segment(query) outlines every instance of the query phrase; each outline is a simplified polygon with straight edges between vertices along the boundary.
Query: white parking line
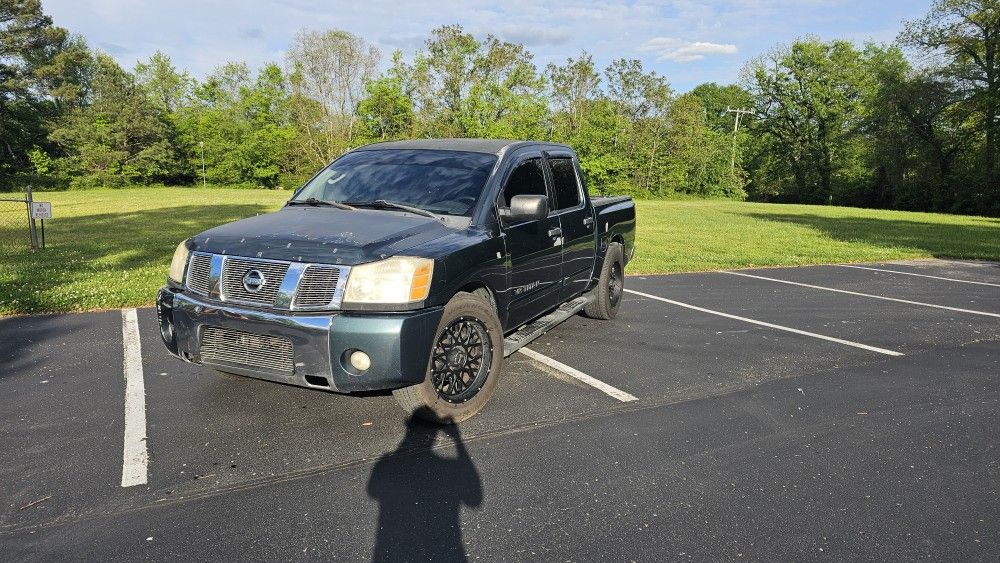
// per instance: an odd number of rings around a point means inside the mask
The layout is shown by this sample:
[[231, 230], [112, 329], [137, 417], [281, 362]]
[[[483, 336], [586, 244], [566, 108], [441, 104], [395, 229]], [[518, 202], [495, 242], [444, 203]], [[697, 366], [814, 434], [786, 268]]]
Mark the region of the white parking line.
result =
[[1000, 284], [967, 280], [956, 279], [952, 278], [902, 271], [853, 265], [843, 264], [838, 264], [834, 266], [865, 270], [913, 276], [941, 280], [962, 283], [989, 286], [996, 287], [1000, 287]]
[[1000, 314], [988, 312], [958, 308], [928, 303], [888, 297], [820, 286], [785, 280], [760, 276], [738, 272], [726, 271], [720, 271], [720, 273], [757, 279], [815, 289], [840, 293], [907, 304], [934, 308], [964, 313], [1000, 318]]
[[124, 360], [123, 369], [126, 384], [124, 413], [125, 419], [122, 478], [121, 487], [128, 487], [147, 483], [148, 455], [146, 445], [146, 420], [144, 383], [139, 332], [136, 309], [124, 309], [122, 313], [122, 325]]
[[757, 320], [712, 310], [665, 298], [629, 289], [623, 291], [633, 294], [678, 306], [706, 313], [783, 331], [819, 339], [892, 356], [903, 356], [904, 354], [891, 350], [833, 337]]
[[534, 351], [526, 347], [522, 347], [517, 351], [534, 360], [544, 364], [595, 388], [616, 399], [623, 402], [628, 402], [637, 401], [638, 398], [628, 393], [592, 377], [554, 359]]

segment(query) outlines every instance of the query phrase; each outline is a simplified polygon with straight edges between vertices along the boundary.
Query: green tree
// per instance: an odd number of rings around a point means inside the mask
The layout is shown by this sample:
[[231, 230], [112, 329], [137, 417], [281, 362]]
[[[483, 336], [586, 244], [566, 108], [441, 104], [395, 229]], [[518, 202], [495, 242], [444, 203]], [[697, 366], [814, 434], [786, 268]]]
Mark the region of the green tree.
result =
[[549, 95], [553, 112], [550, 118], [552, 124], [551, 138], [574, 147], [581, 160], [581, 165], [588, 180], [589, 186], [595, 193], [608, 194], [615, 190], [620, 178], [619, 172], [626, 169], [627, 161], [613, 151], [616, 134], [617, 115], [614, 104], [601, 92], [601, 78], [589, 53], [582, 52], [575, 58], [568, 58], [563, 65], [548, 64], [546, 70], [550, 91]]
[[229, 63], [219, 68], [193, 90], [191, 103], [180, 111], [179, 120], [189, 160], [200, 175], [201, 158], [204, 153], [206, 180], [214, 184], [239, 184], [267, 187], [290, 186], [299, 180], [309, 166], [296, 159], [295, 145], [297, 131], [290, 114], [290, 96], [286, 76], [276, 64], [265, 65], [254, 79], [245, 63]]
[[425, 50], [417, 54], [412, 65], [401, 65], [400, 70], [406, 88], [410, 91], [418, 117], [417, 130], [418, 135], [462, 137], [513, 137], [536, 138], [545, 134], [544, 122], [547, 116], [547, 101], [544, 95], [545, 81], [532, 62], [533, 55], [521, 45], [502, 41], [491, 35], [480, 41], [457, 25], [439, 27], [432, 31]]
[[[669, 193], [681, 193], [704, 197], [717, 197], [740, 198], [745, 197], [740, 178], [730, 164], [730, 134], [715, 131], [710, 127], [705, 107], [700, 97], [691, 92], [678, 97], [671, 105], [669, 113], [669, 124], [666, 136], [665, 165], [666, 184], [656, 195], [665, 195]], [[664, 191], [667, 186], [670, 191]]]
[[863, 95], [868, 86], [863, 54], [849, 42], [837, 41], [826, 43], [814, 39], [798, 40], [791, 47], [775, 50], [766, 59], [755, 62], [750, 68], [748, 89], [754, 97], [755, 112], [761, 118], [755, 121], [755, 128], [771, 138], [763, 147], [772, 154], [781, 156], [762, 170], [771, 177], [762, 181], [777, 183], [781, 192], [797, 201], [812, 203], [824, 203], [834, 197], [834, 191], [843, 189], [845, 184], [857, 179], [857, 154], [852, 142], [856, 140], [864, 117]]
[[290, 89], [292, 96], [290, 102], [291, 115], [298, 127], [302, 161], [317, 167], [324, 165], [356, 144], [357, 105], [364, 95], [364, 84], [372, 78], [381, 57], [380, 51], [362, 38], [342, 30], [302, 31], [297, 34], [286, 55]]
[[872, 166], [877, 176], [873, 194], [863, 204], [867, 205], [948, 211], [968, 210], [981, 179], [975, 177], [982, 173], [968, 169], [968, 156], [978, 153], [981, 143], [982, 133], [975, 109], [964, 103], [964, 94], [955, 83], [942, 77], [933, 69], [914, 70], [907, 64], [894, 69], [888, 68], [877, 75], [880, 83], [878, 97], [872, 104], [872, 128], [877, 138], [873, 139]]
[[568, 58], [562, 67], [551, 63], [546, 68], [546, 74], [551, 88], [550, 99], [555, 111], [553, 122], [555, 138], [572, 139], [587, 120], [595, 100], [600, 97], [600, 77], [589, 53], [581, 52], [577, 58]]
[[625, 189], [626, 185], [632, 186], [630, 192], [638, 195], [665, 191], [670, 189], [659, 184], [662, 180], [663, 152], [662, 137], [667, 125], [667, 115], [672, 98], [672, 93], [666, 79], [654, 72], [646, 72], [640, 60], [619, 59], [612, 62], [605, 70], [607, 97], [614, 109], [615, 119], [614, 135], [610, 152], [624, 167], [619, 170], [621, 186], [617, 189]]
[[189, 101], [195, 82], [186, 72], [179, 71], [173, 64], [170, 57], [160, 51], [156, 51], [148, 61], [137, 61], [134, 71], [137, 83], [141, 86], [160, 119], [165, 124], [167, 140], [173, 156], [169, 182], [188, 183], [194, 178], [194, 167], [190, 159], [192, 148], [180, 128], [180, 111]]
[[360, 119], [359, 137], [368, 141], [381, 141], [403, 137], [412, 130], [414, 118], [412, 100], [405, 94], [400, 80], [396, 77], [389, 75], [367, 82], [365, 86], [365, 98], [359, 102], [357, 112]]
[[137, 80], [146, 90], [152, 102], [164, 112], [171, 113], [176, 111], [185, 104], [191, 92], [194, 82], [187, 72], [178, 71], [174, 66], [169, 56], [158, 50], [150, 58], [147, 62], [139, 61], [135, 67], [135, 73]]
[[[244, 152], [247, 163], [248, 176], [257, 185], [268, 187], [279, 187], [284, 180], [288, 188], [305, 178], [291, 157], [295, 144], [296, 130], [290, 114], [287, 79], [277, 64], [267, 64], [259, 71], [253, 87], [242, 92], [240, 105], [250, 128], [248, 141]], [[315, 171], [310, 168], [304, 172], [309, 176]]]
[[75, 176], [73, 183], [78, 186], [117, 186], [129, 183], [147, 183], [169, 180], [176, 169], [175, 154], [170, 144], [168, 127], [132, 74], [124, 70], [108, 55], [98, 54], [95, 58], [95, 64], [87, 98], [81, 106], [71, 109], [60, 118], [50, 135], [50, 139], [59, 145], [66, 156], [60, 159], [58, 165], [61, 170]]
[[[730, 170], [726, 177], [725, 185], [720, 187], [724, 193], [731, 193], [738, 197], [745, 197], [744, 185], [747, 175], [745, 168], [747, 155], [755, 152], [759, 143], [756, 137], [749, 132], [753, 116], [753, 99], [749, 92], [737, 85], [720, 85], [713, 82], [700, 84], [690, 91], [690, 95], [695, 96], [703, 104], [706, 124], [712, 133], [715, 149], [725, 145], [729, 152]], [[735, 113], [747, 109], [752, 113]], [[737, 118], [739, 118], [739, 127], [737, 130]]]
[[935, 69], [937, 75], [953, 83], [965, 93], [965, 103], [975, 110], [985, 141], [982, 147], [982, 181], [986, 188], [976, 198], [976, 206], [982, 209], [991, 209], [995, 213], [1000, 212], [1000, 173], [997, 169], [997, 153], [1000, 140], [1000, 5], [994, 0], [936, 0], [927, 15], [923, 19], [907, 22], [899, 41], [926, 53], [943, 57], [942, 63]]
[[28, 153], [37, 147], [44, 152], [55, 149], [47, 139], [47, 121], [58, 115], [60, 111], [80, 101], [84, 94], [84, 85], [89, 67], [89, 57], [84, 40], [70, 36], [65, 29], [54, 26], [50, 17], [44, 14], [39, 0], [0, 0], [0, 155], [0, 176], [9, 176], [29, 169]]
[[735, 116], [727, 110], [734, 109], [747, 109], [752, 107], [753, 99], [749, 92], [738, 85], [720, 85], [712, 82], [701, 84], [692, 89], [690, 93], [698, 98], [704, 107], [708, 126], [714, 131], [721, 133], [728, 133], [733, 131]]
[[625, 174], [630, 162], [626, 155], [613, 150], [616, 133], [615, 129], [618, 117], [614, 104], [606, 98], [600, 97], [588, 103], [579, 127], [571, 139], [556, 139], [570, 144], [579, 155], [582, 168], [587, 178], [590, 188], [596, 193], [607, 195], [614, 193], [635, 193], [634, 189], [627, 179]]

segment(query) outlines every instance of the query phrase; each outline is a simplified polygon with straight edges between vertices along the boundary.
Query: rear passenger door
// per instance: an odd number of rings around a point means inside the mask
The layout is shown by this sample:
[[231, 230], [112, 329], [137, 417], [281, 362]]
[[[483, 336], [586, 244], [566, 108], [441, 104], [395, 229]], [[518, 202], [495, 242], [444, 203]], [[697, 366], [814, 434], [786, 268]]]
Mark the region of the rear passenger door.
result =
[[559, 232], [559, 218], [552, 214], [552, 200], [546, 185], [546, 176], [542, 155], [538, 153], [524, 158], [518, 162], [507, 177], [497, 203], [500, 208], [509, 208], [509, 202], [515, 195], [546, 195], [549, 199], [549, 216], [542, 220], [511, 224], [504, 218], [503, 229], [509, 262], [509, 306], [506, 328], [513, 328], [536, 317], [559, 304], [561, 300], [561, 273], [562, 257], [561, 236]]
[[589, 285], [593, 271], [596, 249], [593, 209], [585, 195], [575, 162], [570, 153], [546, 153], [554, 198], [554, 214], [559, 218], [561, 233], [563, 240], [563, 256], [561, 301], [566, 300], [584, 292]]

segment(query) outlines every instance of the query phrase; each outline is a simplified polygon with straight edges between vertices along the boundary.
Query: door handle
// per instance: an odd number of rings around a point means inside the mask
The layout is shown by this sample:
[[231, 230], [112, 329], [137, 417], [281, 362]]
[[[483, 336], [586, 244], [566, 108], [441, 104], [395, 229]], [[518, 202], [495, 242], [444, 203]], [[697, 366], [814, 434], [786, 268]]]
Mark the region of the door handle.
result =
[[548, 235], [551, 237], [558, 237], [562, 235], [562, 229], [559, 227], [555, 227], [548, 230]]
[[593, 217], [589, 216], [588, 216], [583, 219], [583, 225], [589, 227], [593, 225], [594, 221]]

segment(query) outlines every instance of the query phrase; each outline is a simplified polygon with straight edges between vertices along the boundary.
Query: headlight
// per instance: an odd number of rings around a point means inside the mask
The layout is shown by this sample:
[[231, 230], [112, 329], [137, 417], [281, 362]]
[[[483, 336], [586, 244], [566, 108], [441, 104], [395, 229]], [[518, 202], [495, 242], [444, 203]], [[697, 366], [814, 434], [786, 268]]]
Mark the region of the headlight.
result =
[[405, 304], [425, 300], [429, 293], [433, 269], [433, 260], [414, 257], [393, 257], [385, 260], [352, 267], [343, 299], [343, 303], [354, 303]]
[[183, 284], [183, 278], [185, 269], [189, 255], [189, 250], [187, 246], [187, 241], [182, 241], [176, 248], [172, 258], [168, 275], [170, 279], [179, 284]]

